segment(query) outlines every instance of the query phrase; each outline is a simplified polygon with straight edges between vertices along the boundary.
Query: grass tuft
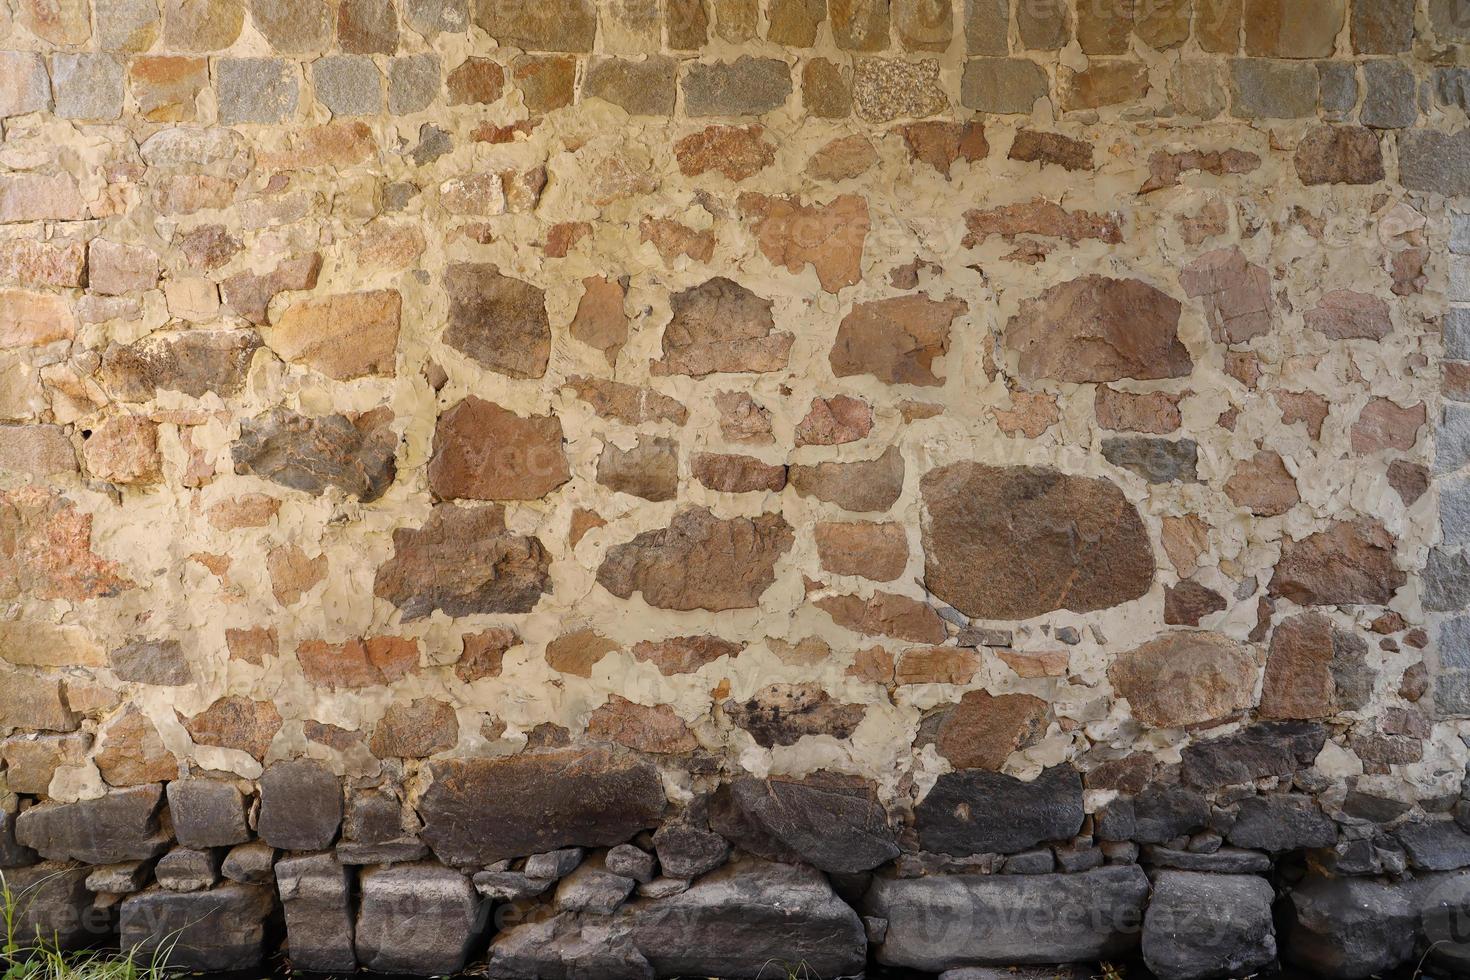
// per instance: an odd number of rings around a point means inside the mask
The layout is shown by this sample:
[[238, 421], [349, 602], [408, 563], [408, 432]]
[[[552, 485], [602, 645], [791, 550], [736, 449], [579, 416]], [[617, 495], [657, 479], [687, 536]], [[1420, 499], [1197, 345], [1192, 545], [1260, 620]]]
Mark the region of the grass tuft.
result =
[[0, 871], [0, 924], [3, 928], [3, 943], [0, 947], [0, 980], [165, 980], [169, 945], [143, 963], [131, 951], [123, 953], [107, 950], [64, 950], [55, 935], [49, 937], [21, 935], [22, 916], [27, 903], [26, 893], [49, 879], [42, 879], [18, 893], [13, 890], [4, 873]]

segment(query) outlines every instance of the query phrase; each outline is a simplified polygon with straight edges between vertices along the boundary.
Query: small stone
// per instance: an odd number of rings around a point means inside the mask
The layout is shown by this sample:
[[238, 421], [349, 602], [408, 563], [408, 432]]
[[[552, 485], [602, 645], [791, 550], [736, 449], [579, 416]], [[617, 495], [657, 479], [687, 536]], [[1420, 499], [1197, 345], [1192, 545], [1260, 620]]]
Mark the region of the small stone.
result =
[[802, 94], [803, 108], [812, 116], [817, 118], [836, 119], [846, 118], [852, 114], [852, 95], [851, 70], [838, 65], [825, 58], [815, 58], [806, 62], [802, 70]]
[[124, 73], [121, 62], [110, 54], [58, 53], [52, 57], [52, 84], [55, 96], [54, 113], [61, 118], [84, 120], [109, 120], [119, 118], [122, 112]]
[[817, 523], [814, 532], [820, 562], [823, 569], [837, 575], [854, 575], [884, 582], [896, 580], [907, 566], [909, 552], [906, 532], [900, 523], [833, 523]]
[[449, 105], [488, 104], [498, 101], [504, 92], [505, 72], [500, 64], [487, 58], [471, 57], [450, 71], [446, 79], [446, 87]]
[[389, 80], [388, 103], [389, 112], [395, 115], [407, 115], [419, 112], [429, 107], [438, 95], [441, 87], [440, 62], [438, 54], [424, 53], [391, 59], [389, 63], [388, 76]]
[[792, 93], [791, 69], [785, 61], [766, 58], [759, 59], [744, 55], [733, 62], [692, 63], [683, 75], [684, 110], [690, 117], [713, 116], [757, 115], [782, 107]]
[[1380, 341], [1393, 330], [1388, 304], [1381, 298], [1365, 293], [1348, 290], [1336, 290], [1324, 294], [1318, 305], [1305, 313], [1305, 322], [1308, 327], [1333, 340], [1362, 339]]
[[863, 705], [840, 703], [813, 684], [774, 684], [761, 689], [743, 703], [732, 700], [723, 703], [722, 708], [733, 724], [748, 733], [756, 744], [766, 748], [794, 745], [807, 735], [829, 735], [838, 739], [849, 738], [867, 712]]
[[515, 378], [538, 378], [544, 376], [550, 352], [551, 332], [545, 308], [544, 291], [527, 282], [501, 274], [495, 265], [465, 263], [450, 266], [445, 275], [445, 285], [450, 297], [449, 324], [444, 335], [444, 342], [465, 354], [487, 369]]
[[663, 333], [663, 360], [652, 362], [651, 369], [655, 375], [684, 374], [699, 377], [721, 372], [760, 372], [778, 370], [785, 366], [794, 337], [787, 332], [775, 332], [771, 301], [726, 278], [718, 277], [671, 296], [673, 318]]
[[956, 769], [983, 769], [999, 771], [1013, 752], [1033, 744], [1044, 734], [1048, 713], [1046, 703], [1031, 695], [1019, 694], [992, 696], [985, 690], [967, 692], [954, 707], [944, 712], [936, 730], [935, 748]]
[[1198, 445], [1190, 439], [1171, 440], [1136, 437], [1110, 437], [1103, 440], [1102, 449], [1104, 457], [1112, 464], [1132, 471], [1151, 484], [1178, 482], [1193, 483], [1199, 481], [1196, 469]]
[[545, 892], [555, 881], [550, 878], [535, 878], [519, 872], [503, 871], [499, 872], [483, 871], [474, 874], [473, 881], [476, 891], [483, 897], [494, 901], [515, 902], [535, 897]]
[[677, 63], [673, 59], [660, 56], [649, 56], [638, 62], [616, 58], [598, 58], [593, 60], [586, 70], [582, 91], [584, 98], [595, 97], [619, 106], [633, 116], [671, 116], [675, 110]]
[[922, 118], [940, 113], [948, 108], [948, 100], [939, 81], [939, 63], [933, 60], [911, 62], [892, 59], [864, 58], [856, 62], [853, 81], [853, 103], [858, 116], [869, 122], [886, 122], [899, 118]]
[[1321, 751], [1327, 735], [1322, 725], [1302, 722], [1273, 722], [1251, 725], [1233, 734], [1214, 739], [1195, 742], [1183, 751], [1183, 777], [1188, 784], [1209, 788], [1246, 783], [1267, 777], [1287, 777], [1310, 766]]
[[1407, 451], [1413, 448], [1427, 419], [1427, 410], [1423, 402], [1404, 408], [1386, 398], [1378, 397], [1369, 400], [1351, 429], [1351, 443], [1354, 454], [1365, 455], [1385, 450]]
[[1025, 301], [1005, 329], [1006, 345], [1020, 352], [1019, 373], [1024, 380], [1050, 379], [1082, 383], [1119, 380], [1130, 377], [1147, 380], [1188, 375], [1193, 361], [1178, 337], [1179, 302], [1141, 281], [1085, 276], [1050, 289], [1039, 297]]
[[687, 176], [697, 176], [712, 170], [718, 171], [731, 181], [740, 181], [769, 166], [775, 159], [775, 146], [762, 138], [763, 128], [757, 124], [750, 127], [710, 126], [701, 131], [684, 137], [675, 143], [674, 149], [681, 173]]
[[333, 689], [351, 689], [387, 685], [415, 671], [418, 666], [418, 645], [414, 639], [391, 636], [373, 636], [339, 643], [329, 643], [318, 640], [305, 640], [297, 646], [297, 658], [308, 681], [313, 684]]
[[145, 485], [158, 482], [161, 478], [161, 460], [157, 447], [157, 426], [144, 416], [116, 416], [96, 428], [83, 444], [83, 457], [87, 470], [96, 478], [120, 485]]
[[1254, 656], [1247, 648], [1222, 635], [1200, 631], [1174, 631], [1120, 655], [1109, 669], [1109, 678], [1119, 694], [1128, 699], [1134, 718], [1154, 728], [1177, 728], [1222, 720], [1253, 704], [1257, 665]]
[[197, 850], [184, 847], [176, 847], [159, 859], [154, 870], [155, 879], [162, 888], [177, 892], [198, 892], [212, 887], [220, 880], [216, 855], [209, 850]]
[[1410, 50], [1414, 32], [1414, 4], [1405, 0], [1366, 0], [1352, 4], [1351, 30], [1353, 50], [1360, 54], [1394, 54]]
[[286, 60], [269, 58], [222, 58], [215, 65], [219, 110], [219, 120], [222, 125], [235, 125], [251, 123], [276, 123], [295, 113], [298, 101], [298, 83], [294, 67]]
[[1346, 5], [1343, 0], [1322, 0], [1309, 6], [1293, 3], [1289, 0], [1246, 0], [1244, 14], [1246, 52], [1253, 56], [1272, 58], [1324, 58], [1333, 55], [1336, 38], [1343, 25]]
[[148, 883], [151, 873], [151, 868], [148, 863], [141, 861], [133, 861], [93, 868], [87, 876], [85, 883], [87, 890], [102, 893], [120, 895], [131, 894], [142, 890]]
[[370, 413], [355, 420], [337, 414], [312, 418], [276, 408], [260, 418], [242, 420], [240, 438], [230, 450], [237, 473], [258, 475], [284, 486], [320, 496], [330, 485], [367, 503], [378, 498], [389, 488], [396, 474], [394, 459], [398, 441], [383, 413]]
[[602, 862], [588, 861], [579, 866], [560, 882], [554, 897], [554, 907], [560, 912], [573, 912], [607, 915], [615, 911], [631, 893], [636, 884], [634, 879], [616, 874], [598, 866]]
[[324, 50], [331, 41], [333, 20], [331, 5], [321, 0], [252, 0], [251, 12], [253, 23], [274, 50], [284, 54], [302, 54]]
[[631, 450], [623, 450], [614, 445], [606, 446], [599, 457], [597, 472], [597, 481], [613, 490], [656, 502], [675, 499], [678, 483], [678, 445], [675, 440], [659, 437], [645, 437]]
[[311, 75], [317, 99], [335, 116], [374, 115], [382, 111], [381, 74], [370, 57], [362, 55], [331, 55], [319, 59], [311, 64]]
[[221, 865], [221, 872], [227, 879], [245, 884], [266, 884], [274, 881], [274, 866], [275, 849], [262, 842], [256, 841], [236, 846], [230, 849]]
[[592, 50], [597, 27], [597, 7], [593, 0], [550, 0], [533, 8], [476, 3], [473, 22], [503, 46], [517, 47], [530, 51], [587, 52]]
[[394, 54], [398, 48], [399, 30], [395, 10], [391, 0], [341, 0], [337, 10], [337, 38], [342, 51], [353, 54]]
[[258, 820], [258, 833], [266, 843], [284, 850], [319, 850], [329, 847], [335, 840], [342, 817], [342, 794], [338, 779], [320, 762], [302, 759], [276, 762], [267, 768], [260, 778], [261, 801]]
[[788, 468], [788, 482], [800, 496], [810, 496], [853, 512], [881, 512], [890, 509], [902, 494], [905, 466], [901, 451], [895, 446], [888, 449], [877, 459], [844, 463], [827, 462], [810, 465], [795, 465]]
[[629, 878], [641, 883], [647, 883], [652, 881], [658, 864], [653, 855], [642, 849], [630, 844], [621, 844], [610, 849], [605, 857], [605, 866], [608, 872]]
[[459, 739], [459, 728], [455, 708], [447, 702], [431, 698], [420, 698], [408, 703], [391, 705], [374, 728], [368, 749], [380, 759], [395, 759], [424, 758], [454, 748]]
[[1008, 114], [1030, 114], [1037, 99], [1045, 99], [1049, 93], [1049, 81], [1045, 68], [1029, 59], [989, 58], [977, 58], [966, 62], [961, 84], [961, 102], [965, 107], [989, 113]]
[[774, 581], [774, 562], [790, 548], [793, 538], [790, 527], [777, 515], [721, 521], [705, 510], [689, 509], [676, 514], [668, 528], [644, 532], [630, 542], [610, 548], [597, 576], [599, 584], [621, 598], [628, 598], [635, 590], [642, 593], [644, 601], [655, 607], [686, 610], [700, 608], [713, 611], [754, 607], [767, 587]]

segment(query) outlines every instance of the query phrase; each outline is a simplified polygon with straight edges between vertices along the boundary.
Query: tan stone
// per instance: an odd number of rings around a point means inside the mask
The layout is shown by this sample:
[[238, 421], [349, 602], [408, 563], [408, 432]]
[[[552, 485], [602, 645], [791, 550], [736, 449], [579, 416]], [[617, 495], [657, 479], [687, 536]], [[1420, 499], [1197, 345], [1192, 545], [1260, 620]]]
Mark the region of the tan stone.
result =
[[[46, 795], [56, 769], [62, 766], [78, 766], [84, 763], [92, 740], [90, 735], [78, 733], [46, 735], [13, 736], [0, 742], [0, 761], [4, 761], [7, 790], [12, 793]], [[168, 778], [176, 774], [176, 765]]]
[[27, 238], [17, 238], [0, 242], [0, 281], [27, 286], [80, 287], [84, 281], [86, 248], [79, 242], [64, 243], [42, 242]]
[[637, 426], [646, 422], [669, 422], [682, 426], [688, 419], [688, 410], [681, 402], [648, 388], [620, 382], [577, 376], [568, 380], [566, 387], [571, 389], [579, 399], [588, 403], [598, 417], [615, 419], [629, 425]]
[[275, 705], [268, 701], [256, 701], [236, 694], [218, 699], [202, 712], [189, 718], [178, 717], [195, 743], [242, 751], [263, 762], [271, 743], [283, 724], [282, 718]]
[[576, 59], [563, 56], [539, 56], [523, 55], [512, 62], [511, 75], [516, 87], [520, 90], [524, 104], [531, 112], [547, 112], [572, 104], [576, 71]]
[[951, 327], [955, 318], [968, 312], [968, 305], [960, 299], [933, 300], [922, 294], [855, 304], [851, 312], [841, 321], [829, 360], [834, 374], [839, 377], [870, 374], [887, 383], [937, 386], [943, 382], [933, 371], [934, 360], [947, 354]]
[[266, 527], [279, 511], [281, 501], [264, 494], [250, 493], [223, 500], [209, 508], [207, 515], [209, 523], [218, 530], [226, 532], [242, 528]]
[[106, 666], [107, 659], [103, 651], [86, 629], [79, 626], [57, 624], [31, 619], [0, 621], [0, 659], [15, 665], [49, 667]]
[[675, 440], [663, 437], [642, 436], [632, 449], [624, 450], [613, 444], [605, 445], [598, 459], [597, 481], [613, 490], [656, 502], [674, 499], [677, 494], [679, 477], [678, 444]]
[[165, 45], [172, 49], [190, 51], [217, 51], [230, 47], [239, 36], [243, 27], [244, 9], [240, 0], [164, 0], [164, 31]]
[[826, 16], [826, 3], [822, 0], [769, 0], [767, 39], [772, 43], [794, 47], [809, 47], [814, 44], [819, 26]]
[[1241, 344], [1269, 332], [1272, 326], [1274, 305], [1268, 272], [1260, 266], [1249, 263], [1237, 248], [1225, 248], [1206, 253], [1182, 271], [1180, 281], [1187, 295], [1205, 299], [1213, 339], [1220, 343]]
[[461, 639], [462, 645], [461, 655], [454, 668], [455, 675], [464, 683], [468, 684], [484, 678], [500, 676], [505, 654], [513, 647], [519, 645], [522, 641], [518, 633], [509, 627], [494, 627], [477, 633], [464, 634]]
[[1001, 648], [995, 650], [996, 655], [1021, 678], [1063, 677], [1067, 675], [1070, 664], [1070, 655], [1064, 651], [1020, 651]]
[[1148, 67], [1145, 63], [1129, 60], [1102, 60], [1094, 59], [1086, 70], [1079, 72], [1064, 72], [1062, 86], [1062, 107], [1068, 111], [1100, 108], [1143, 100], [1150, 91]]
[[931, 606], [917, 600], [891, 593], [876, 591], [869, 600], [853, 595], [826, 596], [816, 600], [815, 605], [829, 615], [835, 624], [867, 636], [885, 636], [917, 643], [939, 644], [943, 642], [947, 634], [943, 620]]
[[681, 172], [687, 176], [697, 176], [713, 170], [736, 182], [743, 180], [771, 165], [775, 158], [775, 146], [763, 138], [764, 128], [759, 125], [744, 127], [714, 125], [682, 138], [675, 143], [674, 152]]
[[981, 666], [981, 657], [973, 650], [961, 647], [943, 646], [930, 646], [907, 649], [898, 659], [894, 672], [895, 683], [899, 685], [932, 684], [948, 684], [960, 686], [970, 683]]
[[1225, 721], [1253, 704], [1258, 665], [1251, 649], [1218, 633], [1186, 630], [1169, 632], [1133, 650], [1120, 654], [1110, 667], [1107, 674], [1118, 695], [1128, 699], [1133, 716], [1143, 724], [1158, 728], [1192, 727]]
[[1232, 502], [1259, 516], [1278, 516], [1285, 513], [1301, 501], [1295, 479], [1287, 469], [1279, 453], [1263, 449], [1250, 459], [1238, 464], [1224, 488]]
[[1028, 392], [1013, 388], [1010, 392], [1011, 408], [1005, 409], [993, 406], [987, 410], [1003, 434], [1012, 438], [1022, 436], [1032, 439], [1038, 438], [1061, 419], [1056, 396], [1046, 392]]
[[278, 654], [278, 642], [277, 633], [274, 627], [254, 627], [256, 628], [230, 629], [225, 630], [226, 644], [231, 659], [258, 666], [264, 666], [268, 658], [275, 658]]
[[172, 780], [179, 777], [179, 763], [174, 754], [166, 748], [154, 724], [137, 707], [129, 706], [100, 731], [94, 760], [103, 778], [111, 786], [128, 786]]
[[424, 758], [453, 748], [458, 743], [459, 729], [455, 708], [447, 702], [431, 698], [419, 698], [410, 702], [390, 705], [374, 728], [369, 743], [369, 750], [378, 758]]
[[1408, 577], [1396, 564], [1397, 540], [1380, 524], [1368, 518], [1338, 519], [1323, 530], [1299, 539], [1287, 539], [1282, 542], [1282, 555], [1270, 582], [1270, 595], [1289, 599], [1299, 605], [1386, 605]]
[[775, 266], [783, 267], [795, 275], [810, 263], [822, 288], [832, 293], [861, 281], [861, 259], [869, 225], [868, 205], [864, 198], [851, 194], [840, 195], [825, 205], [799, 203], [796, 199], [746, 193], [740, 195], [738, 205], [742, 214], [753, 223], [753, 231], [762, 254]]
[[1333, 340], [1360, 339], [1381, 340], [1393, 330], [1388, 303], [1381, 298], [1352, 290], [1337, 290], [1325, 293], [1317, 306], [1304, 314], [1306, 326]]
[[561, 421], [553, 415], [524, 417], [491, 402], [470, 395], [439, 417], [427, 474], [431, 488], [441, 499], [512, 500], [532, 500], [542, 498], [570, 479], [570, 468], [564, 449]]
[[870, 683], [891, 686], [895, 684], [895, 663], [892, 654], [880, 645], [860, 650], [853, 656], [853, 660], [845, 675]]
[[1245, 0], [1244, 15], [1246, 53], [1252, 56], [1275, 58], [1329, 58], [1334, 52], [1336, 37], [1344, 25], [1346, 0], [1315, 0], [1311, 3], [1302, 3], [1291, 0]]
[[860, 399], [842, 395], [827, 398], [813, 398], [808, 414], [797, 424], [795, 432], [795, 446], [816, 445], [839, 445], [860, 440], [871, 432], [873, 425], [873, 413], [871, 407]]
[[295, 605], [308, 592], [325, 579], [328, 569], [328, 563], [325, 554], [310, 559], [301, 548], [294, 544], [286, 544], [272, 549], [267, 555], [266, 566], [271, 579], [273, 595], [282, 606]]
[[713, 230], [696, 230], [671, 219], [644, 218], [640, 224], [640, 241], [653, 243], [664, 261], [672, 264], [679, 256], [685, 256], [693, 260], [707, 263], [712, 259], [716, 241]]
[[1187, 376], [1193, 368], [1192, 357], [1177, 335], [1181, 306], [1177, 300], [1139, 280], [1086, 275], [1055, 286], [1035, 298], [1025, 300], [1004, 329], [1005, 345], [1019, 354], [1018, 375], [1027, 382], [1044, 379], [1076, 383], [1109, 382], [1130, 378], [1149, 380]]
[[909, 555], [906, 531], [901, 524], [864, 522], [846, 523], [822, 522], [813, 527], [821, 567], [832, 574], [859, 576], [882, 582], [895, 581], [904, 572]]
[[788, 471], [788, 483], [802, 496], [811, 496], [853, 512], [878, 512], [888, 510], [902, 493], [905, 470], [904, 458], [898, 447], [892, 446], [877, 459], [851, 462], [825, 462], [812, 465], [792, 465]]
[[56, 341], [69, 340], [74, 336], [77, 326], [76, 319], [64, 298], [58, 295], [14, 289], [0, 289], [0, 348], [43, 346]]
[[584, 629], [560, 636], [547, 645], [545, 654], [547, 662], [554, 670], [572, 675], [591, 678], [594, 666], [605, 657], [620, 650], [622, 646], [591, 629]]
[[300, 300], [288, 307], [275, 322], [269, 332], [267, 342], [284, 359], [301, 362], [335, 380], [347, 380], [368, 375], [393, 375], [400, 327], [401, 298], [397, 290], [376, 290]]
[[718, 422], [722, 437], [731, 442], [755, 444], [766, 444], [773, 441], [770, 413], [762, 407], [746, 392], [725, 391], [714, 394], [715, 405], [720, 414]]
[[708, 635], [695, 635], [669, 638], [661, 641], [641, 641], [633, 646], [632, 652], [635, 659], [653, 664], [664, 676], [692, 673], [722, 657], [735, 658], [744, 650], [743, 644]]
[[1423, 403], [1402, 407], [1386, 397], [1371, 398], [1361, 411], [1351, 430], [1351, 443], [1353, 452], [1358, 455], [1367, 455], [1384, 450], [1408, 451], [1412, 449], [1418, 440], [1418, 434], [1427, 419], [1427, 409]]
[[77, 472], [78, 466], [75, 451], [64, 429], [54, 425], [0, 425], [0, 471], [42, 478], [56, 474]]
[[[802, 94], [803, 106], [813, 117], [829, 119], [840, 119], [849, 117], [853, 112], [852, 71], [825, 58], [814, 58], [806, 61], [802, 69]], [[798, 0], [798, 2], [811, 2], [820, 3], [820, 0]]]
[[374, 636], [340, 643], [330, 643], [319, 640], [303, 641], [297, 648], [297, 659], [308, 682], [314, 685], [334, 689], [355, 689], [389, 684], [418, 670], [419, 648], [415, 639], [392, 636]]
[[949, 102], [939, 74], [940, 64], [935, 58], [916, 61], [874, 57], [858, 59], [854, 67], [852, 89], [853, 108], [858, 116], [871, 123], [881, 123], [901, 118], [922, 118], [942, 113], [948, 108]]
[[877, 153], [869, 139], [860, 134], [834, 139], [810, 156], [804, 172], [819, 181], [838, 181], [860, 176], [868, 171], [879, 162]]
[[161, 478], [161, 460], [157, 447], [157, 427], [149, 418], [123, 415], [109, 419], [96, 428], [83, 444], [83, 456], [88, 472], [95, 478], [118, 484], [144, 485], [158, 482]]
[[1198, 570], [1200, 557], [1209, 551], [1209, 525], [1194, 514], [1180, 516], [1170, 516], [1163, 518], [1162, 525], [1161, 544], [1180, 577], [1190, 577]]
[[651, 363], [650, 370], [656, 376], [682, 374], [701, 377], [714, 373], [757, 373], [779, 370], [786, 365], [794, 338], [789, 332], [776, 332], [771, 301], [724, 277], [717, 277], [673, 295], [670, 301], [673, 317], [663, 334], [663, 359]]
[[945, 712], [936, 732], [935, 748], [956, 769], [985, 769], [998, 772], [1012, 753], [1034, 743], [1044, 734], [1049, 711], [1046, 702], [1028, 694], [1010, 694], [995, 696], [984, 690], [966, 692], [958, 704]]
[[1182, 421], [1178, 405], [1182, 396], [1162, 392], [1132, 393], [1100, 385], [1096, 390], [1094, 405], [1098, 423], [1102, 428], [1120, 431], [1130, 431], [1161, 435], [1177, 431]]
[[78, 716], [65, 699], [61, 680], [57, 677], [13, 670], [0, 666], [0, 682], [7, 695], [0, 699], [0, 728], [40, 731], [71, 732], [79, 728]]
[[588, 721], [587, 734], [589, 738], [621, 744], [639, 751], [657, 754], [685, 753], [698, 749], [698, 742], [688, 727], [669, 705], [643, 706], [613, 694], [606, 703], [594, 711]]
[[17, 18], [20, 24], [43, 41], [60, 46], [80, 45], [86, 43], [92, 35], [88, 5], [84, 0], [18, 0], [15, 5]]

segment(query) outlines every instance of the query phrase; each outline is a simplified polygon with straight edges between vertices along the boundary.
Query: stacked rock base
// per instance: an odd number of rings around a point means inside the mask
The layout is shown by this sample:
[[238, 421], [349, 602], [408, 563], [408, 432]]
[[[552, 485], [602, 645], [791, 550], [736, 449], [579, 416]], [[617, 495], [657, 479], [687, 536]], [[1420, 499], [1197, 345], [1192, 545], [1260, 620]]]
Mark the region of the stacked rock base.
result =
[[[971, 769], [944, 775], [911, 813], [893, 813], [860, 783], [822, 772], [802, 779], [742, 777], [669, 804], [654, 766], [634, 754], [593, 746], [457, 762], [417, 795], [384, 785], [355, 789], [312, 760], [275, 763], [256, 784], [207, 777], [147, 785], [71, 803], [21, 801], [0, 823], [0, 865], [19, 912], [18, 933], [74, 947], [109, 942], [182, 970], [225, 971], [255, 968], [283, 951], [291, 968], [310, 972], [445, 975], [468, 969], [503, 978], [763, 976], [774, 967], [825, 977], [859, 976], [875, 964], [923, 973], [1043, 964], [1143, 963], [1162, 980], [1248, 976], [1286, 964], [1324, 977], [1367, 978], [1423, 959], [1437, 969], [1470, 967], [1470, 840], [1463, 802], [1447, 801], [1444, 813], [1369, 813], [1369, 800], [1334, 807], [1302, 791], [1308, 770], [1255, 774], [1259, 786], [1148, 785], [1085, 814], [1080, 773], [1058, 766], [1031, 782]], [[1273, 734], [1249, 729], [1236, 740]]]

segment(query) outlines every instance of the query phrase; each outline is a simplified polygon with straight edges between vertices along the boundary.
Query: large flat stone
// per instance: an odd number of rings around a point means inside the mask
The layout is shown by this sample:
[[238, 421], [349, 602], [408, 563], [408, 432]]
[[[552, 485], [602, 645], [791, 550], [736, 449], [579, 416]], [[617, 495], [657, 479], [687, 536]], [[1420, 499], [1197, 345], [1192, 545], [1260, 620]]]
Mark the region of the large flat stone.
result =
[[168, 848], [169, 836], [159, 826], [157, 815], [162, 798], [162, 785], [150, 784], [111, 792], [94, 799], [67, 803], [51, 802], [41, 803], [20, 814], [16, 822], [17, 841], [49, 859], [79, 861], [91, 864], [107, 864], [154, 858]]
[[165, 951], [169, 967], [210, 972], [257, 968], [264, 958], [267, 919], [274, 906], [274, 894], [269, 887], [229, 883], [208, 891], [174, 892], [155, 888], [127, 897], [120, 906], [119, 925], [122, 949], [133, 951], [143, 964]]
[[45, 862], [21, 868], [10, 868], [4, 871], [4, 885], [15, 898], [9, 935], [5, 937], [23, 945], [40, 942], [70, 949], [98, 941], [111, 931], [110, 916], [104, 911], [95, 909], [86, 883], [90, 869], [56, 862]]
[[467, 876], [433, 863], [376, 867], [361, 874], [361, 898], [356, 925], [356, 954], [363, 968], [374, 972], [426, 975], [455, 974], [464, 964], [469, 949], [483, 925], [480, 914], [481, 901]]
[[1069, 766], [1055, 766], [1028, 782], [1006, 774], [980, 770], [963, 770], [942, 775], [915, 809], [915, 825], [924, 849], [958, 856], [987, 853], [1018, 853], [1041, 842], [1070, 838], [1080, 830], [1083, 820], [1082, 785], [1080, 775]]
[[1142, 933], [1142, 952], [1145, 962], [1157, 975], [1175, 980], [1207, 980], [1211, 978], [1250, 976], [1272, 965], [1276, 959], [1276, 943], [1272, 912], [1274, 891], [1268, 882], [1256, 876], [1216, 875], [1182, 871], [1167, 871], [1156, 875]]

